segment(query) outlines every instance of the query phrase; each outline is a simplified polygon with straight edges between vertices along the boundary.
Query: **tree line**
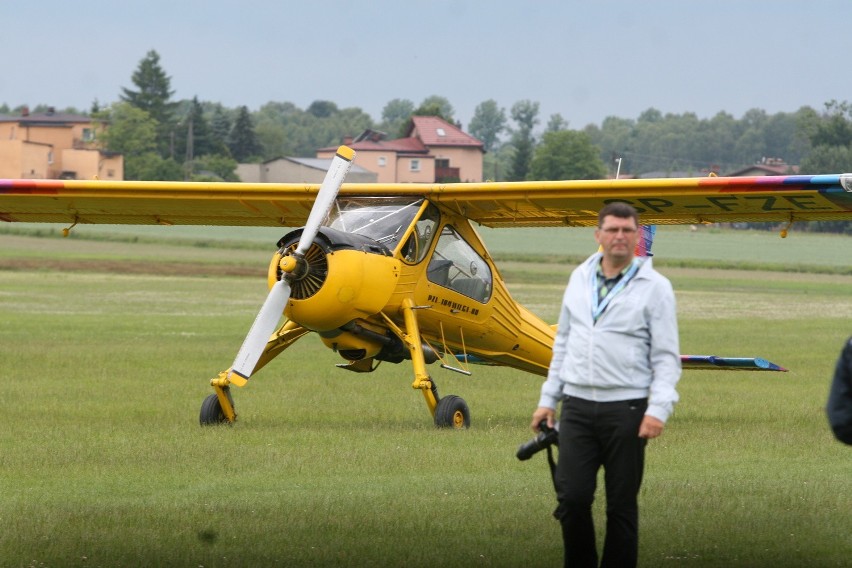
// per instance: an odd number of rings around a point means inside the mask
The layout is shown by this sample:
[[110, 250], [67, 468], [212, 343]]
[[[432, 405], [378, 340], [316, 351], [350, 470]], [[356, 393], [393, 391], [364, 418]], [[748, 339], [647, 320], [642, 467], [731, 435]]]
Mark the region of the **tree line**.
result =
[[[806, 106], [794, 112], [769, 114], [759, 109], [748, 110], [740, 120], [723, 111], [708, 119], [698, 118], [694, 113], [664, 114], [651, 107], [635, 119], [608, 116], [601, 124], [575, 129], [559, 114], [551, 115], [543, 125], [538, 102], [523, 99], [505, 110], [492, 99], [478, 104], [466, 129], [455, 117], [455, 110], [446, 98], [435, 95], [427, 97], [417, 106], [408, 99], [393, 99], [384, 106], [379, 122], [359, 108], [339, 108], [333, 101], [315, 100], [304, 110], [289, 102], [268, 102], [252, 113], [246, 106], [231, 108], [197, 99], [175, 101], [170, 78], [162, 66], [158, 52], [150, 50], [130, 76], [133, 87], [122, 88], [118, 101], [102, 107], [96, 100], [88, 114], [110, 128], [98, 128], [97, 136], [105, 149], [125, 156], [125, 178], [143, 180], [237, 180], [235, 169], [239, 162], [260, 162], [283, 156], [315, 157], [316, 149], [340, 144], [345, 136], [355, 136], [368, 129], [384, 132], [391, 138], [405, 136], [412, 115], [440, 116], [482, 141], [485, 151], [483, 169], [486, 178], [501, 181], [576, 179], [598, 179], [614, 175], [619, 168], [621, 175], [697, 175], [712, 171], [723, 175], [770, 157], [798, 167], [801, 174], [852, 172], [852, 104], [829, 100], [820, 111]], [[837, 223], [817, 224], [837, 231]], [[839, 223], [840, 230], [852, 231], [847, 223]], [[0, 113], [8, 114], [11, 110], [3, 104]], [[66, 108], [66, 112], [88, 113]]]

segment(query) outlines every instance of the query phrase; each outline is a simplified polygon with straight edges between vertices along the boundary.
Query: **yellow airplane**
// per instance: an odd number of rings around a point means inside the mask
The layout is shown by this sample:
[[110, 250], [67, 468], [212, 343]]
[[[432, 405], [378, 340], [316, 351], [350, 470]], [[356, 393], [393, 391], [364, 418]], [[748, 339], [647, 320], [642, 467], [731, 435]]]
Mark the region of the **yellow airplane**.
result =
[[[268, 269], [269, 294], [232, 365], [210, 381], [214, 391], [201, 405], [201, 424], [232, 423], [237, 419], [230, 386], [244, 386], [250, 377], [304, 335], [313, 331], [347, 362], [337, 365], [353, 372], [372, 372], [381, 361], [397, 363], [410, 359], [413, 369], [413, 388], [421, 391], [438, 427], [466, 428], [471, 423], [468, 404], [457, 395], [440, 396], [426, 366], [439, 361], [444, 368], [470, 375], [469, 363], [501, 365], [540, 375], [547, 373], [555, 329], [514, 300], [472, 223], [493, 227], [597, 226], [597, 210], [612, 200], [632, 203], [648, 225], [754, 221], [852, 220], [852, 174], [731, 178], [638, 179], [542, 182], [425, 184], [342, 184], [354, 157], [354, 150], [341, 145], [322, 184], [272, 184], [42, 180], [0, 180], [0, 221], [78, 223], [303, 227], [281, 237]], [[684, 368], [783, 369], [762, 359], [682, 356]], [[637, 254], [649, 255], [654, 228], [645, 226]]]

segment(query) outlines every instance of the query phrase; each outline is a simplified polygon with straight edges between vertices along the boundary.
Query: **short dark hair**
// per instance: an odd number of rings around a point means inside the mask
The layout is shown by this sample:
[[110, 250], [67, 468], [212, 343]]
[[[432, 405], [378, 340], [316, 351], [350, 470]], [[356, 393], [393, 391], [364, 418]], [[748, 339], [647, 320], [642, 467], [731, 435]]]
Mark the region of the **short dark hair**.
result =
[[625, 202], [616, 201], [607, 204], [598, 212], [598, 227], [601, 227], [606, 216], [613, 216], [621, 218], [633, 218], [638, 228], [640, 223], [638, 213], [633, 206]]

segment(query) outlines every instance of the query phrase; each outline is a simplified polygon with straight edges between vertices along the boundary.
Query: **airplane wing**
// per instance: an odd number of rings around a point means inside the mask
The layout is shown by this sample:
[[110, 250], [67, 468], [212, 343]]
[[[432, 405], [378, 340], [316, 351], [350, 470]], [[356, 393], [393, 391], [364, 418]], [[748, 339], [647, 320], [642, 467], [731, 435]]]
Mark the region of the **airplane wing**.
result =
[[[625, 201], [635, 205], [645, 224], [694, 224], [720, 222], [852, 220], [852, 174], [817, 175], [598, 180], [432, 184], [343, 184], [339, 196], [421, 196], [448, 206], [480, 224], [491, 227], [596, 226], [598, 209], [610, 201]], [[0, 221], [27, 222], [298, 227], [305, 223], [320, 184], [263, 184], [199, 182], [157, 182], [0, 179]]]

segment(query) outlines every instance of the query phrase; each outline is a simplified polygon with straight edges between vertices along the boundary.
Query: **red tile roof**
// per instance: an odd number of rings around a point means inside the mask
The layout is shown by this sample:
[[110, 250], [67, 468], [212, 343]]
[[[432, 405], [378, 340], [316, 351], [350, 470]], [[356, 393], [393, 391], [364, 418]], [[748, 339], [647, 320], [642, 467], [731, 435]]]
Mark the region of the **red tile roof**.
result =
[[[428, 154], [429, 148], [434, 146], [475, 147], [482, 148], [483, 143], [477, 139], [465, 133], [459, 128], [436, 116], [413, 116], [407, 132], [407, 137], [393, 140], [384, 140], [384, 133], [370, 130], [364, 132], [353, 141], [347, 145], [356, 151], [387, 151], [405, 154]], [[319, 152], [334, 151], [338, 146], [319, 148]]]
[[464, 146], [483, 147], [482, 142], [466, 133], [456, 126], [436, 116], [412, 116], [407, 136], [416, 136], [427, 146]]
[[[428, 148], [425, 147], [421, 141], [415, 138], [404, 138], [393, 140], [364, 140], [357, 142], [353, 142], [347, 145], [357, 152], [360, 151], [384, 151], [402, 153], [428, 153]], [[336, 150], [337, 146], [330, 146], [332, 147], [321, 148], [317, 151], [332, 151]]]

